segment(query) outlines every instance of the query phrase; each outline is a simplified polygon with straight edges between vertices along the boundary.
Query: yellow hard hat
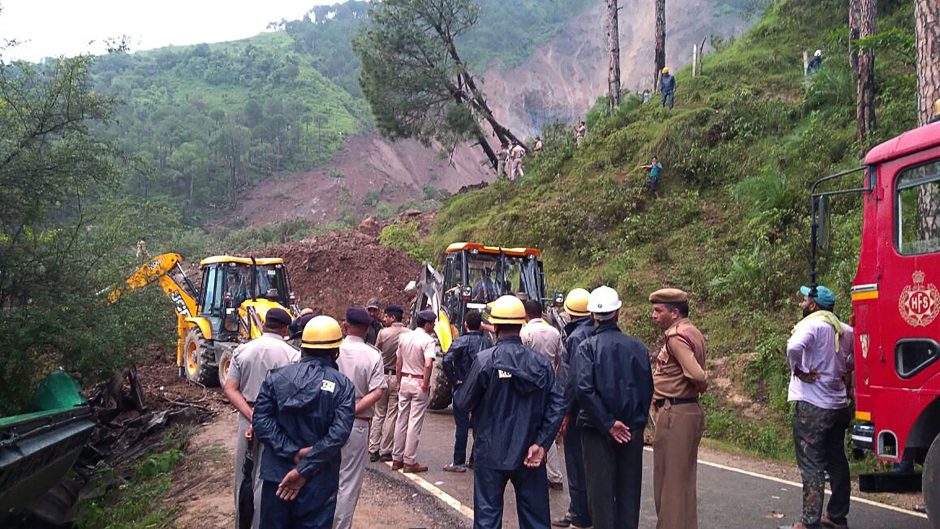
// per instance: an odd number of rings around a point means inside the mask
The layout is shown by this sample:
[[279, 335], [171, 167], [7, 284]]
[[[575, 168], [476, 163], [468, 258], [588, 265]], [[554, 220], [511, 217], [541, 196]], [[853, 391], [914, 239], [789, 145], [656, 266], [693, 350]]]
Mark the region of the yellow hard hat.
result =
[[662, 70], [662, 74], [669, 74], [670, 70], [668, 67], [664, 67]]
[[569, 292], [565, 299], [563, 308], [569, 315], [582, 317], [591, 315], [587, 308], [588, 304], [589, 292], [583, 288], [575, 288]]
[[339, 347], [343, 340], [343, 335], [342, 330], [338, 322], [332, 317], [320, 315], [313, 318], [305, 325], [302, 336], [301, 348], [306, 349], [334, 349]]
[[490, 305], [489, 322], [493, 324], [524, 324], [526, 315], [523, 303], [519, 298], [510, 295], [506, 295], [499, 298]]
[[934, 118], [940, 118], [940, 99], [938, 99], [934, 104], [933, 111], [934, 109]]
[[300, 313], [301, 316], [309, 314], [311, 314], [314, 312], [312, 308], [304, 308]]

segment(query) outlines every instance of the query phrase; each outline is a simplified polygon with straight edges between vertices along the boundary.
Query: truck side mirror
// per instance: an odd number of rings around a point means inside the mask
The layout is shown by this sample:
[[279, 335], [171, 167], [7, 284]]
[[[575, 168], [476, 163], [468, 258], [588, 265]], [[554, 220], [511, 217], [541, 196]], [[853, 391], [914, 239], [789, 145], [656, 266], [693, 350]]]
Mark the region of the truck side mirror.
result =
[[816, 225], [816, 236], [813, 242], [817, 249], [821, 251], [829, 249], [831, 241], [830, 232], [830, 213], [829, 196], [817, 196], [813, 197], [814, 206], [813, 211], [814, 218], [810, 220]]

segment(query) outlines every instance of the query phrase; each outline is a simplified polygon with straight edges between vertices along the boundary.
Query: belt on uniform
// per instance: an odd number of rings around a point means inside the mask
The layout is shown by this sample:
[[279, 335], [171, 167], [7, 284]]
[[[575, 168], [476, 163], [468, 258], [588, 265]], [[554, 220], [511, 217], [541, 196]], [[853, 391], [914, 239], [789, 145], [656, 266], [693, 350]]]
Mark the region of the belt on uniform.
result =
[[424, 379], [424, 376], [410, 373], [402, 373], [403, 378], [404, 377], [416, 379]]
[[698, 397], [690, 397], [686, 398], [663, 398], [654, 400], [654, 404], [656, 408], [660, 408], [664, 406], [667, 401], [672, 405], [689, 404], [698, 402]]
[[395, 375], [397, 372], [397, 370], [393, 368], [387, 368], [383, 371], [388, 375]]
[[355, 419], [358, 420], [369, 422], [373, 419], [370, 417], [362, 417], [356, 416]]

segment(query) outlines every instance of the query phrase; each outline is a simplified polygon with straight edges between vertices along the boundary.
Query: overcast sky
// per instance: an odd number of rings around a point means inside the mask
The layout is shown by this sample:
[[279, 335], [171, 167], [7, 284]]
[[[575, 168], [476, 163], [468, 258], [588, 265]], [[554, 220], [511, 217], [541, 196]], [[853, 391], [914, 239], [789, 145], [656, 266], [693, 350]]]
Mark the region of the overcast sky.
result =
[[129, 35], [132, 51], [177, 45], [233, 40], [252, 36], [265, 30], [268, 23], [274, 21], [300, 19], [313, 5], [332, 4], [341, 0], [64, 0], [0, 0], [0, 40], [16, 39], [20, 44], [3, 52], [3, 59], [22, 59], [35, 61], [46, 57], [69, 56], [84, 52], [103, 53], [105, 39]]

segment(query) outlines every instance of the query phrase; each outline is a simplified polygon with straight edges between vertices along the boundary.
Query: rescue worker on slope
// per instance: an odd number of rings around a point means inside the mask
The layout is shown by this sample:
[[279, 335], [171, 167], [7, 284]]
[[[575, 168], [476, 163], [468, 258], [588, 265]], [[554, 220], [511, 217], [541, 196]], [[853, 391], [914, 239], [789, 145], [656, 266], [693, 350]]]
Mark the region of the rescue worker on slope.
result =
[[334, 523], [334, 529], [351, 529], [353, 514], [357, 505], [361, 489], [368, 448], [371, 421], [373, 414], [374, 403], [382, 397], [387, 387], [381, 355], [378, 350], [364, 341], [373, 319], [363, 307], [349, 307], [346, 312], [344, 326], [347, 335], [340, 347], [340, 354], [337, 361], [339, 371], [351, 381], [356, 390], [355, 421], [347, 442], [342, 449], [342, 460]]
[[637, 529], [639, 524], [643, 450], [642, 433], [646, 423], [653, 393], [653, 385], [647, 348], [638, 340], [621, 332], [617, 324], [619, 310], [622, 305], [616, 290], [602, 285], [590, 293], [588, 307], [596, 324], [591, 336], [583, 341], [575, 354], [576, 397], [580, 407], [578, 423], [582, 430], [583, 453], [594, 529]]
[[592, 526], [582, 451], [581, 429], [577, 424], [578, 406], [574, 396], [576, 380], [570, 375], [575, 371], [574, 354], [580, 345], [594, 330], [593, 321], [588, 310], [589, 291], [582, 288], [575, 288], [569, 292], [564, 301], [563, 309], [570, 319], [564, 328], [566, 337], [562, 361], [562, 368], [567, 408], [560, 432], [563, 442], [568, 483], [569, 499], [568, 511], [564, 517], [551, 523], [554, 527], [581, 529]]
[[[292, 321], [288, 312], [280, 308], [271, 308], [265, 315], [262, 336], [238, 347], [234, 351], [223, 389], [226, 397], [239, 413], [235, 458], [235, 494], [236, 508], [239, 504], [239, 492], [242, 486], [246, 456], [250, 455], [253, 462], [252, 474], [254, 494], [254, 515], [251, 528], [257, 529], [259, 524], [262, 481], [260, 474], [260, 464], [263, 447], [253, 437], [252, 421], [254, 404], [267, 374], [269, 370], [287, 365], [297, 361], [301, 355], [283, 340]], [[244, 526], [237, 529], [249, 529]]]
[[455, 393], [455, 403], [459, 408], [470, 411], [475, 434], [474, 457], [474, 529], [488, 529], [502, 526], [503, 498], [507, 482], [512, 482], [515, 492], [520, 529], [546, 529], [550, 526], [548, 484], [544, 465], [546, 452], [554, 441], [564, 412], [564, 400], [562, 388], [556, 381], [553, 368], [545, 356], [523, 345], [519, 333], [525, 321], [525, 312], [522, 302], [513, 296], [502, 296], [493, 303], [489, 320], [496, 328], [497, 342], [494, 347], [480, 352], [467, 378]]
[[662, 107], [665, 107], [668, 98], [670, 111], [674, 105], [674, 95], [676, 88], [676, 80], [674, 76], [670, 74], [670, 70], [667, 66], [662, 69], [662, 75], [660, 79], [660, 86]]
[[[481, 330], [482, 318], [481, 313], [476, 310], [469, 310], [465, 317], [465, 332], [453, 342], [444, 357], [442, 363], [442, 368], [455, 392], [467, 378], [472, 366], [480, 351], [493, 347], [490, 340]], [[455, 425], [455, 441], [453, 462], [444, 467], [443, 471], [461, 473], [466, 472], [467, 455], [466, 451], [470, 424], [470, 411], [460, 408], [455, 405], [453, 410]]]
[[333, 522], [341, 459], [341, 451], [349, 436], [355, 416], [355, 388], [349, 380], [339, 372], [335, 363], [343, 337], [339, 323], [327, 316], [317, 316], [308, 323], [303, 332], [300, 362], [270, 371], [263, 384], [254, 409], [253, 425], [257, 436], [266, 446], [261, 462], [261, 476], [264, 481], [261, 504], [261, 526], [265, 529], [330, 529]]

